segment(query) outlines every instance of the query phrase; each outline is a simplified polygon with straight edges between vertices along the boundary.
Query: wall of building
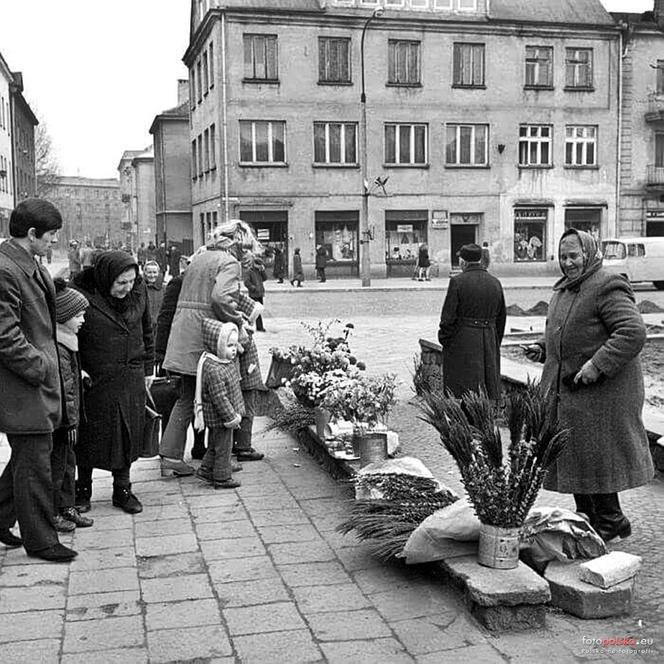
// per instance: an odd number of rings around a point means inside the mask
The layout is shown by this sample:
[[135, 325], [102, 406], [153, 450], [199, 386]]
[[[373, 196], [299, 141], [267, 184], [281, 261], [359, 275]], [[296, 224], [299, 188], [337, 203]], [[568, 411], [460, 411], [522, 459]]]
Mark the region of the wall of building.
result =
[[20, 98], [14, 95], [13, 106], [14, 115], [13, 120], [14, 155], [15, 159], [14, 168], [15, 198], [16, 202], [23, 198], [35, 196], [35, 129], [31, 114], [27, 112], [24, 106], [25, 102]]
[[11, 73], [4, 65], [4, 61], [0, 54], [0, 237], [9, 237], [8, 228], [9, 216], [14, 206], [14, 193], [12, 147], [11, 142], [12, 138], [10, 108], [10, 84], [13, 80]]
[[147, 243], [156, 240], [155, 188], [154, 158], [150, 156], [138, 156], [133, 159], [132, 166], [135, 172], [134, 177], [135, 188], [134, 193], [136, 209], [136, 219], [138, 226], [138, 241]]

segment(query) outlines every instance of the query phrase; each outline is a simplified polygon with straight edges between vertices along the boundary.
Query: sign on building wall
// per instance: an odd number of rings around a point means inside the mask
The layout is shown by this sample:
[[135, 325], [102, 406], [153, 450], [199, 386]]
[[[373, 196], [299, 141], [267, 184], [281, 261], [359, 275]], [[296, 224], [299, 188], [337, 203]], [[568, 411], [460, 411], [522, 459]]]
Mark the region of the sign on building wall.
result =
[[432, 210], [431, 227], [436, 228], [443, 229], [447, 228], [449, 216], [447, 210]]

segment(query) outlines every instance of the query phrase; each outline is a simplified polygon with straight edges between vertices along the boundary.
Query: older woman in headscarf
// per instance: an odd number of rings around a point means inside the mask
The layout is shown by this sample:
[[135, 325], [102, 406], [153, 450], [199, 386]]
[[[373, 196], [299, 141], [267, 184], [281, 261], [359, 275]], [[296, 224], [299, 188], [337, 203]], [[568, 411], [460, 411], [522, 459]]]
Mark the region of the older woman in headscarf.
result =
[[577, 510], [587, 515], [591, 524], [605, 541], [631, 535], [631, 523], [621, 510], [618, 492], [645, 484], [652, 479], [654, 471], [641, 414], [644, 398], [644, 387], [639, 355], [646, 337], [645, 327], [628, 281], [621, 276], [608, 273], [602, 267], [602, 257], [593, 236], [570, 228], [562, 235], [559, 246], [559, 263], [563, 276], [554, 286], [554, 293], [549, 306], [544, 339], [525, 350], [528, 357], [545, 363], [541, 383], [556, 395], [557, 412], [561, 426], [571, 429], [571, 438], [560, 458], [549, 471], [544, 483], [545, 488], [558, 492], [574, 494]]
[[[193, 416], [197, 363], [204, 350], [202, 322], [205, 318], [216, 318], [222, 322], [235, 323], [240, 331], [240, 343], [245, 346], [253, 343], [247, 332], [247, 327], [263, 309], [257, 303], [253, 320], [238, 309], [242, 277], [241, 260], [249, 253], [257, 253], [260, 247], [250, 227], [242, 220], [231, 220], [214, 228], [207, 246], [194, 255], [184, 276], [175, 314], [172, 324], [163, 365], [165, 370], [182, 376], [182, 392], [172, 411], [161, 441], [160, 448], [162, 475], [186, 476], [194, 473], [194, 468], [184, 461], [187, 430]], [[256, 459], [262, 458], [262, 454], [250, 449]]]
[[77, 451], [78, 476], [76, 484], [76, 506], [81, 511], [89, 511], [93, 468], [109, 470], [113, 476], [113, 505], [129, 513], [142, 512], [142, 504], [131, 491], [130, 470], [132, 462], [137, 459], [144, 427], [146, 384], [153, 371], [154, 360], [152, 327], [145, 284], [139, 276], [136, 260], [124, 251], [109, 251], [101, 253], [93, 267], [87, 268], [74, 279], [74, 286], [84, 294], [90, 302], [85, 321], [79, 333], [79, 350], [82, 369], [90, 375], [90, 384], [84, 393], [84, 416], [81, 423]]

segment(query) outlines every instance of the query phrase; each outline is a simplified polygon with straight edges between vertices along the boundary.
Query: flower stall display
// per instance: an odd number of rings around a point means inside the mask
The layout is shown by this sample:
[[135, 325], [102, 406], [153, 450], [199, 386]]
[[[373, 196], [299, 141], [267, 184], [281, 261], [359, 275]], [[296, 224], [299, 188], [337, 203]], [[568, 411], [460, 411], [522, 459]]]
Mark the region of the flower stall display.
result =
[[466, 393], [462, 401], [438, 392], [423, 392], [423, 419], [431, 424], [438, 432], [443, 445], [457, 463], [465, 489], [481, 524], [480, 533], [479, 562], [489, 567], [510, 568], [518, 564], [520, 530], [539, 492], [547, 469], [561, 453], [569, 438], [569, 430], [560, 428], [548, 394], [538, 385], [530, 384], [524, 392], [511, 392], [506, 395], [504, 416], [510, 432], [510, 445], [504, 453], [493, 402], [483, 393]]

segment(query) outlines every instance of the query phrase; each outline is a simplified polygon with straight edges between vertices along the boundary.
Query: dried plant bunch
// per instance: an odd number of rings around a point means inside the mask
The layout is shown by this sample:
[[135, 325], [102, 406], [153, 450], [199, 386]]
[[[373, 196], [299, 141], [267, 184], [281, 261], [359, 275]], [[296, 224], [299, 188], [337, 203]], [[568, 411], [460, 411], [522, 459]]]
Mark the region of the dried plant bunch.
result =
[[539, 384], [529, 383], [524, 390], [510, 392], [505, 396], [504, 417], [510, 432], [510, 442], [505, 455], [493, 403], [484, 392], [467, 392], [461, 400], [440, 391], [423, 392], [422, 418], [438, 431], [441, 443], [457, 463], [465, 489], [479, 519], [484, 524], [508, 528], [521, 527], [537, 496], [548, 468], [558, 458], [569, 438], [569, 430], [560, 428], [551, 395], [544, 391]]

